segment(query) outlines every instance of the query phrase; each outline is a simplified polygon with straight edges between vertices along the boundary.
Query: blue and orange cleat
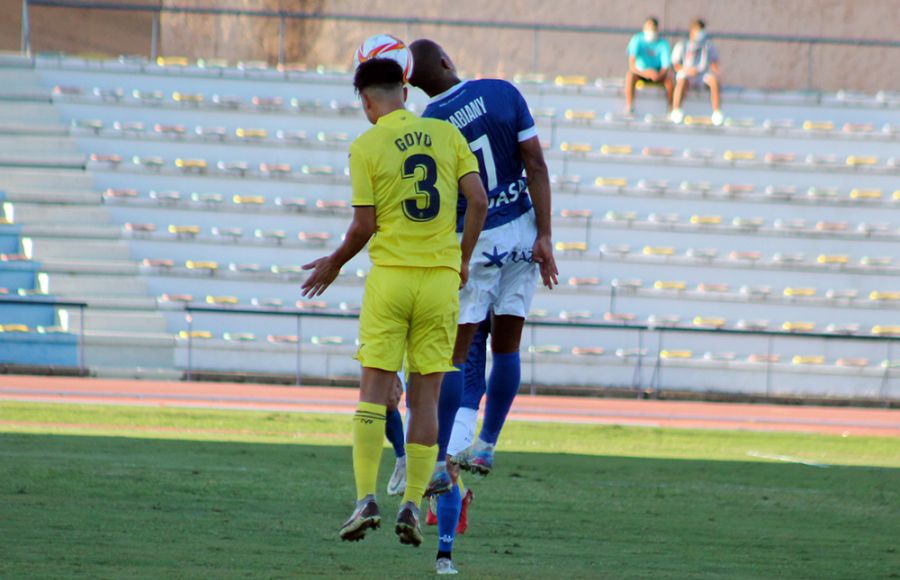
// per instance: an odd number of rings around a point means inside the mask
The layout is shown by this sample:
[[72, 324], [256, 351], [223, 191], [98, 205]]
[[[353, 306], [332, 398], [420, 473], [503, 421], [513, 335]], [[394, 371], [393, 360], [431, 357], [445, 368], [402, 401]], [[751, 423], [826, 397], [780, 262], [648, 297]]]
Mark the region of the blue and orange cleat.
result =
[[453, 481], [445, 465], [441, 465], [436, 468], [428, 485], [425, 492], [425, 496], [429, 497], [441, 495], [447, 493], [452, 489]]
[[472, 446], [453, 457], [452, 461], [462, 469], [478, 475], [486, 476], [492, 471], [494, 455], [494, 445], [483, 442], [479, 438]]

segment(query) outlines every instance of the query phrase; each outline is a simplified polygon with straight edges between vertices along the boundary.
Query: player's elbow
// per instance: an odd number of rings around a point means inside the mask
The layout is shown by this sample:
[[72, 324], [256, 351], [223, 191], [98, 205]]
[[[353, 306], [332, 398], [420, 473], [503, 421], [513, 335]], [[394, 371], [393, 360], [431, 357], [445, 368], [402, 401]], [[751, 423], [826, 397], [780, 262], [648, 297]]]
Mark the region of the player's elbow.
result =
[[467, 196], [468, 208], [480, 215], [486, 215], [488, 208], [488, 201], [486, 192], [480, 182], [471, 194], [472, 195]]
[[347, 233], [347, 237], [364, 242], [371, 238], [375, 234], [377, 227], [374, 210], [370, 208], [357, 209]]
[[527, 176], [532, 180], [537, 177], [544, 177], [549, 175], [549, 170], [546, 162], [542, 154], [538, 155], [532, 155], [523, 159]]
[[460, 180], [460, 188], [467, 202], [467, 207], [477, 213], [486, 213], [488, 206], [487, 195], [481, 180], [477, 173], [469, 173]]

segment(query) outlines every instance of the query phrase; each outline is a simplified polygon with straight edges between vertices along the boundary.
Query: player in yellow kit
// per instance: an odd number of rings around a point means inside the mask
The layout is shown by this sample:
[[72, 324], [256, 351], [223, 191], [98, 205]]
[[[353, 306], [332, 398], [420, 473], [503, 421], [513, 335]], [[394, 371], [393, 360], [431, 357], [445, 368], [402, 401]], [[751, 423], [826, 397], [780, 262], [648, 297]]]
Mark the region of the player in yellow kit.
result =
[[[486, 216], [487, 198], [478, 173], [478, 163], [458, 129], [444, 121], [418, 118], [404, 108], [406, 93], [401, 66], [389, 59], [376, 59], [360, 64], [353, 81], [372, 127], [354, 141], [349, 150], [354, 216], [341, 245], [330, 255], [303, 266], [312, 272], [302, 286], [303, 296], [319, 296], [334, 281], [343, 266], [370, 241], [369, 254], [373, 265], [366, 282], [360, 318], [358, 359], [362, 367], [359, 405], [353, 420], [353, 463], [357, 492], [357, 507], [339, 532], [342, 539], [352, 541], [363, 539], [367, 530], [379, 527], [381, 518], [375, 496], [378, 468], [382, 454], [386, 408], [393, 382], [406, 354], [410, 379], [407, 398], [410, 414], [406, 448], [407, 482], [395, 529], [401, 543], [419, 545], [422, 541], [417, 510], [434, 467], [437, 451], [437, 404], [443, 373], [453, 369], [452, 360], [459, 306], [458, 291], [468, 280], [468, 264]], [[455, 234], [459, 192], [468, 202], [461, 239]]]

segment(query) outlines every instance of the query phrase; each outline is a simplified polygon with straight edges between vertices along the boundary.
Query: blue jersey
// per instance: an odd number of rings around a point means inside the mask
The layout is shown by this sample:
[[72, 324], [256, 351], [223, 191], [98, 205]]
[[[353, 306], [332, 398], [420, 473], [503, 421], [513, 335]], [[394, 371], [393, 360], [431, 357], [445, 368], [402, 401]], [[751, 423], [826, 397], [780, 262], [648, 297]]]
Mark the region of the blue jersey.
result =
[[[432, 99], [421, 116], [449, 121], [461, 131], [479, 162], [480, 174], [488, 197], [489, 207], [484, 229], [492, 229], [514, 220], [530, 210], [532, 206], [524, 174], [524, 165], [518, 144], [537, 135], [535, 124], [524, 98], [512, 84], [502, 80], [484, 79], [462, 82]], [[462, 231], [466, 200], [459, 196], [457, 231]]]

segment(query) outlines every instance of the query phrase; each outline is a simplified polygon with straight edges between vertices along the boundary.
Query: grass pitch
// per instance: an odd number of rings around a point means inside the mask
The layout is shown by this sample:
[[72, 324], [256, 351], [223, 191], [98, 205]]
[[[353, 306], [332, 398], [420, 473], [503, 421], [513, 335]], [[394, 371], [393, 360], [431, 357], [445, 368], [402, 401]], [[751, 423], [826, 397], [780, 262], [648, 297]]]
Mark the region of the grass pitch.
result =
[[[399, 545], [391, 529], [397, 498], [381, 498], [387, 525], [358, 544], [341, 544], [336, 531], [354, 505], [348, 416], [16, 403], [0, 403], [0, 577], [187, 578], [425, 577], [431, 575], [437, 531], [427, 527], [425, 544], [419, 549]], [[471, 484], [475, 492], [469, 532], [457, 539], [455, 560], [462, 573], [471, 577], [607, 578], [900, 578], [900, 439], [512, 423], [505, 429], [494, 475]], [[383, 487], [392, 466], [393, 454], [386, 448], [381, 477]]]

